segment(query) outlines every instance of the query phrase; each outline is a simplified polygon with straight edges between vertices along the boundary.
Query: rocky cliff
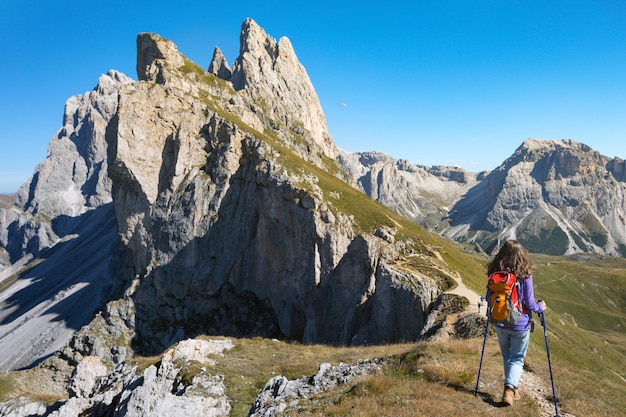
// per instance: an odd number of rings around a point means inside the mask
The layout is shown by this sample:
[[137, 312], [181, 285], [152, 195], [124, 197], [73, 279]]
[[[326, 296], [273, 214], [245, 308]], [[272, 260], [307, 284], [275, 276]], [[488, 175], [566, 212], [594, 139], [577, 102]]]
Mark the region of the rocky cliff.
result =
[[161, 350], [179, 339], [203, 333], [243, 336], [258, 335], [335, 344], [359, 344], [418, 338], [432, 303], [443, 290], [437, 278], [397, 268], [394, 261], [402, 251], [424, 248], [422, 242], [393, 242], [372, 235], [376, 229], [392, 223], [363, 224], [341, 206], [341, 198], [361, 198], [353, 190], [324, 171], [337, 169], [332, 159], [336, 152], [312, 87], [286, 38], [277, 43], [249, 19], [242, 27], [241, 53], [226, 81], [201, 70], [177, 52], [174, 44], [150, 33], [138, 37], [140, 82], [121, 87], [117, 114], [109, 133], [109, 162], [119, 234], [124, 246], [125, 276], [135, 284], [131, 299], [135, 315], [136, 348], [153, 352]]
[[[3, 292], [1, 349], [20, 352], [2, 365], [6, 369], [27, 365], [44, 358], [67, 343], [60, 356], [75, 366], [85, 356], [95, 355], [121, 364], [134, 352], [159, 353], [179, 340], [201, 334], [277, 337], [305, 342], [353, 345], [422, 338], [437, 300], [452, 281], [452, 271], [423, 238], [422, 231], [348, 185], [334, 159], [338, 152], [329, 134], [318, 98], [287, 37], [275, 42], [251, 19], [242, 24], [240, 55], [231, 69], [218, 48], [207, 72], [178, 52], [175, 44], [155, 34], [143, 33], [137, 37], [137, 83], [114, 71], [102, 77], [95, 91], [68, 100], [63, 128], [51, 143], [48, 158], [39, 166], [32, 180], [21, 189], [15, 206], [3, 209], [3, 245], [12, 263], [2, 271], [9, 290]], [[47, 325], [52, 310], [55, 314], [53, 332]], [[45, 251], [43, 263], [28, 262]], [[43, 231], [47, 240], [30, 237]]]
[[63, 117], [63, 126], [50, 141], [46, 159], [36, 167], [33, 177], [19, 189], [15, 204], [0, 211], [0, 244], [10, 259], [4, 266], [15, 263], [24, 256], [37, 257], [41, 251], [53, 245], [61, 238], [75, 230], [71, 220], [111, 202], [111, 182], [109, 178], [106, 156], [105, 129], [116, 111], [119, 86], [130, 83], [131, 79], [115, 70], [101, 76], [94, 90], [67, 100]]

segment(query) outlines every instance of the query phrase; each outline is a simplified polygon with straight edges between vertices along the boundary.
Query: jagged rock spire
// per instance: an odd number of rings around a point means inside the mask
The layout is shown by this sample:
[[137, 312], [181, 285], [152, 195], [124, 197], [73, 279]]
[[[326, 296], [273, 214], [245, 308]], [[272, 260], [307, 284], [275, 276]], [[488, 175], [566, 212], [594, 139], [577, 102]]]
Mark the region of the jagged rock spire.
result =
[[246, 19], [242, 25], [240, 39], [240, 54], [234, 64], [230, 80], [236, 90], [247, 90], [252, 97], [262, 97], [266, 103], [265, 110], [269, 116], [279, 119], [288, 126], [295, 122], [301, 123], [304, 128], [309, 131], [315, 143], [319, 145], [327, 156], [334, 158], [337, 153], [337, 149], [328, 131], [325, 117], [318, 97], [306, 71], [299, 61], [292, 45], [287, 37], [282, 37], [278, 42], [270, 36], [252, 19]]
[[228, 63], [220, 48], [216, 47], [214, 51], [213, 57], [210, 65], [208, 69], [208, 72], [220, 78], [225, 79], [230, 79], [232, 75], [232, 70], [228, 64]]

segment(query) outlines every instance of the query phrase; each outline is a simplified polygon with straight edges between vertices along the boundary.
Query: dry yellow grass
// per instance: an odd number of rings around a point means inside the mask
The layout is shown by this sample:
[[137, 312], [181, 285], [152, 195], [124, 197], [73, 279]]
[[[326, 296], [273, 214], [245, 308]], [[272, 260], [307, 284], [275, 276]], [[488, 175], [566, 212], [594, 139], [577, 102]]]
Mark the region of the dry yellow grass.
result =
[[[262, 339], [237, 340], [236, 347], [219, 361], [218, 370], [226, 374], [227, 393], [233, 400], [233, 416], [246, 416], [258, 392], [269, 379], [277, 375], [284, 375], [290, 379], [315, 374], [320, 363], [353, 362], [361, 358], [384, 357], [387, 364], [383, 373], [361, 379], [350, 385], [338, 387], [313, 398], [300, 401], [297, 416], [362, 416], [366, 417], [395, 416], [428, 416], [491, 415], [519, 417], [541, 416], [537, 400], [526, 394], [514, 407], [502, 408], [499, 403], [502, 392], [502, 367], [496, 340], [492, 337], [488, 342], [485, 351], [479, 394], [473, 395], [483, 339], [459, 340], [437, 343], [424, 342], [409, 344], [352, 348], [337, 348], [328, 346], [293, 344]], [[543, 352], [537, 347], [533, 347], [529, 360], [529, 372], [544, 365], [541, 357]], [[575, 409], [576, 402], [568, 400], [560, 411]], [[603, 415], [609, 409], [601, 406], [596, 412], [585, 416]], [[549, 380], [538, 374], [549, 385]]]

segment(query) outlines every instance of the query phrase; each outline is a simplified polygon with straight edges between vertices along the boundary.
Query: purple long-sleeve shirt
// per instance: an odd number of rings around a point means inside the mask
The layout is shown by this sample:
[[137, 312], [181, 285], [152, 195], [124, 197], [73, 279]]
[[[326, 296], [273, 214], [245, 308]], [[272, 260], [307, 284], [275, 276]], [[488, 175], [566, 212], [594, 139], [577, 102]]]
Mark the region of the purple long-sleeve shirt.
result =
[[[519, 332], [530, 330], [529, 322], [530, 318], [529, 310], [536, 313], [541, 313], [545, 310], [535, 301], [534, 294], [534, 288], [532, 274], [525, 278], [517, 278], [520, 284], [518, 290], [518, 297], [524, 308], [524, 314], [514, 326], [504, 326], [506, 329]], [[487, 287], [486, 300], [490, 300], [491, 292]]]

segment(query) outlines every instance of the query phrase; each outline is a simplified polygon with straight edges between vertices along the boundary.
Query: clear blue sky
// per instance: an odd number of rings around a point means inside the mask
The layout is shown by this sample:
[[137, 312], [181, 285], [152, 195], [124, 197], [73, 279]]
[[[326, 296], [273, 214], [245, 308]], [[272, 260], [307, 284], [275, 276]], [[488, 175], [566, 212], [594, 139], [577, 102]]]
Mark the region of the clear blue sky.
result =
[[457, 165], [470, 171], [492, 170], [505, 160], [526, 138], [555, 139], [570, 138], [584, 143], [608, 156], [626, 159], [626, 4], [620, 0], [542, 0], [339, 1], [134, 1], [0, 0], [0, 192], [15, 192], [32, 174], [36, 164], [45, 158], [49, 142], [61, 125], [65, 99], [94, 88], [100, 75], [115, 68], [136, 80], [136, 36], [140, 31], [156, 32], [177, 44], [180, 51], [203, 67], [208, 67], [215, 45], [220, 47], [231, 64], [238, 55], [240, 25], [249, 16], [276, 39], [287, 35], [316, 88], [337, 146], [349, 151], [377, 150], [423, 165]]

